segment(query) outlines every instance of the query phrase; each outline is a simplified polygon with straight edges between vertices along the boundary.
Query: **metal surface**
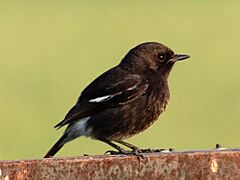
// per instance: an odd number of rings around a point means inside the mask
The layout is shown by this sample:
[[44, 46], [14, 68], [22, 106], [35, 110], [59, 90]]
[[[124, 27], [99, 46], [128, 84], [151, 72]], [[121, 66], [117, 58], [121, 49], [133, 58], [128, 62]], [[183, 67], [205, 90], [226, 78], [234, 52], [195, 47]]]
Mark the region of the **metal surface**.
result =
[[122, 155], [114, 156], [106, 155], [108, 156], [89, 156], [69, 158], [58, 158], [35, 160], [9, 161], [0, 161], [0, 179], [8, 180], [17, 179], [21, 180], [24, 179], [72, 179], [141, 179], [205, 179], [240, 179], [240, 149], [228, 149], [224, 150], [191, 151], [185, 152], [164, 152], [160, 153], [144, 154], [145, 158], [138, 158], [134, 156], [126, 156]]

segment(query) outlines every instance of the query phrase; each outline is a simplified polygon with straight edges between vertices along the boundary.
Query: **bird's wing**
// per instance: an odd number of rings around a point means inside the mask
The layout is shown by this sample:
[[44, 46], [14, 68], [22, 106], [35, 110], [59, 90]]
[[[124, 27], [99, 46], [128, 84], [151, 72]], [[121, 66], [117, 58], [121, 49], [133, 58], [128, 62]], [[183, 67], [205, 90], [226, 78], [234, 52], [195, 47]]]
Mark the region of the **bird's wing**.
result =
[[69, 123], [91, 115], [108, 108], [119, 106], [133, 101], [146, 92], [148, 86], [146, 82], [140, 77], [142, 76], [130, 74], [125, 71], [120, 70], [115, 68], [113, 68], [100, 76], [84, 89], [77, 103], [67, 114], [64, 120], [63, 120], [54, 127], [59, 128]]

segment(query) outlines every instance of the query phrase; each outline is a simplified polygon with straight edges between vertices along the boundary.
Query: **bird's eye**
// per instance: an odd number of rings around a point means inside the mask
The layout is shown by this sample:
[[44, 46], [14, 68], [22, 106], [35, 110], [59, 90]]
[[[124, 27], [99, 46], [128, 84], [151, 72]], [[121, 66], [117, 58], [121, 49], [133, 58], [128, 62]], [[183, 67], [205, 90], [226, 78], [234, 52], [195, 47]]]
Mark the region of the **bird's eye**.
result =
[[166, 55], [163, 53], [159, 53], [157, 58], [159, 58], [157, 59], [161, 62], [164, 62], [166, 59]]

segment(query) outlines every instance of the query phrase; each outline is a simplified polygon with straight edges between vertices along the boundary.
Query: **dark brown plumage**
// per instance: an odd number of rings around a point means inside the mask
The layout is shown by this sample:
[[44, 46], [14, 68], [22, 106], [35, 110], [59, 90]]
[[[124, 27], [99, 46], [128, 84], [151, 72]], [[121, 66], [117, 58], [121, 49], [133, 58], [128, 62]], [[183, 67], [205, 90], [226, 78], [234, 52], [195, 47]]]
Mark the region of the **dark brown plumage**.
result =
[[59, 140], [49, 151], [44, 158], [54, 156], [64, 144], [80, 136], [85, 136], [100, 140], [110, 145], [116, 149], [121, 153], [130, 153], [113, 143], [114, 141], [132, 149], [134, 155], [142, 152], [135, 146], [121, 140], [139, 133], [149, 127], [159, 116], [165, 109], [170, 97], [167, 80], [170, 72], [175, 62], [181, 60], [191, 57], [187, 55], [177, 55], [170, 49], [162, 44], [155, 42], [148, 42], [139, 45], [132, 49], [128, 53], [123, 59], [120, 64], [104, 73], [97, 78], [84, 89], [75, 106], [69, 111], [64, 120], [57, 124], [55, 127], [58, 128], [68, 125], [63, 135]]

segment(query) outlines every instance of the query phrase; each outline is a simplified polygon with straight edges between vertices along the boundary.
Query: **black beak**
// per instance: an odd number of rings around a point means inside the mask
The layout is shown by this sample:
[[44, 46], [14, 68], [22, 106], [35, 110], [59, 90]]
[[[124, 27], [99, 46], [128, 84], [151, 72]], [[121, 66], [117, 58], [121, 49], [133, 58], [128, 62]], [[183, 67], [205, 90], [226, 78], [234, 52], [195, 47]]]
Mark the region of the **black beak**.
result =
[[190, 58], [190, 56], [185, 54], [175, 54], [175, 58], [174, 56], [175, 61], [179, 61]]

